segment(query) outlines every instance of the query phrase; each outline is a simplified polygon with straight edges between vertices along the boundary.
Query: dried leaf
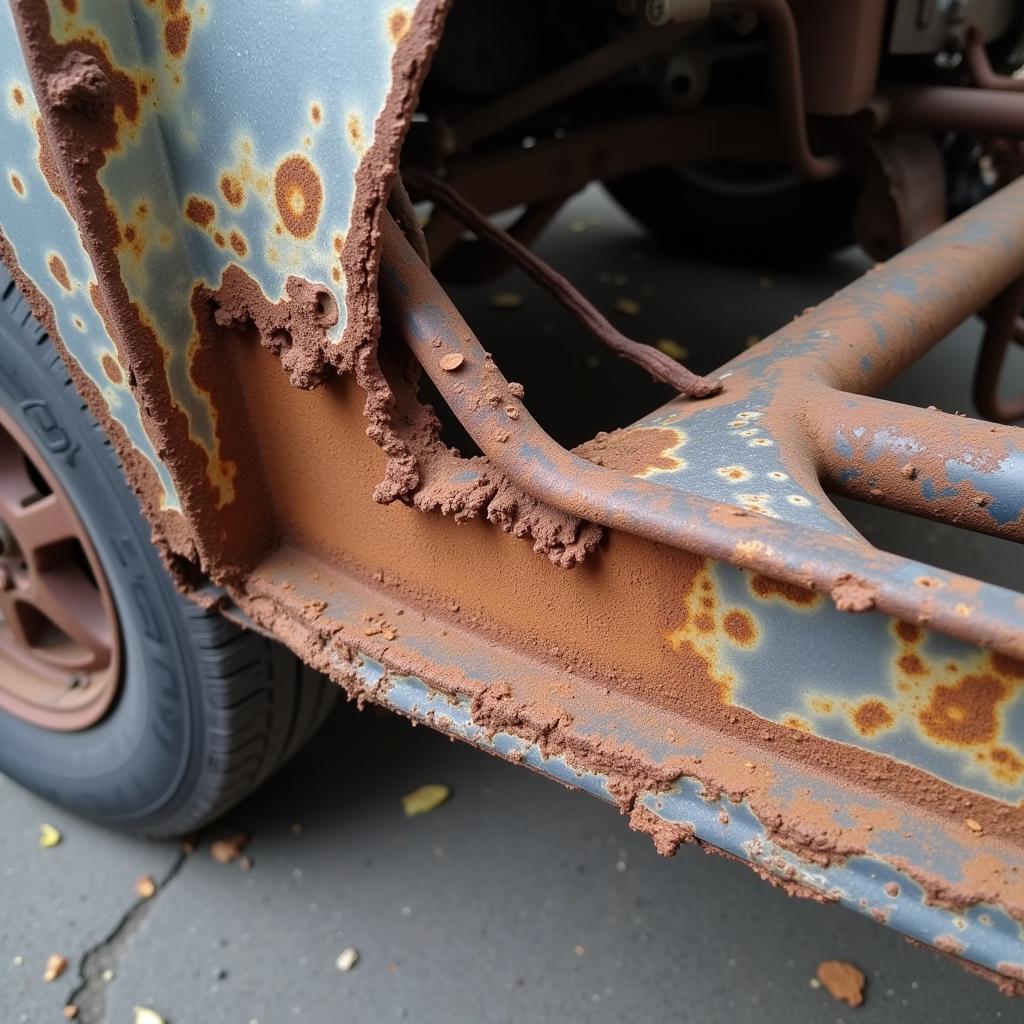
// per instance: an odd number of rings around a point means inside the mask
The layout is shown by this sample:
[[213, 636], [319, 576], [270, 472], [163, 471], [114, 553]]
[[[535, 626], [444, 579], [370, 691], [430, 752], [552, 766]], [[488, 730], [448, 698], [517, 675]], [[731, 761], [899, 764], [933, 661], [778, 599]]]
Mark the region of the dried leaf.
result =
[[614, 304], [616, 311], [625, 315], [634, 316], [638, 315], [640, 311], [640, 304], [635, 300], [625, 297], [620, 297], [616, 299]]
[[62, 840], [62, 833], [54, 826], [47, 823], [40, 824], [39, 846], [43, 848], [50, 848], [59, 844]]
[[689, 357], [689, 351], [673, 339], [669, 338], [658, 338], [655, 343], [656, 347], [662, 352], [670, 357], [679, 361], [683, 361]]
[[860, 1006], [864, 1002], [865, 975], [851, 963], [839, 960], [829, 960], [819, 963], [816, 973], [819, 980], [833, 998], [846, 1003], [852, 1007]]
[[238, 833], [231, 836], [225, 837], [213, 842], [210, 849], [211, 855], [218, 863], [227, 864], [237, 859], [241, 854], [248, 840], [248, 836], [244, 833]]
[[402, 806], [406, 816], [414, 816], [432, 811], [445, 802], [451, 795], [451, 789], [445, 785], [435, 784], [427, 784], [402, 797]]
[[60, 954], [54, 954], [48, 958], [43, 976], [44, 982], [50, 982], [61, 976], [65, 971], [68, 965], [68, 961], [67, 957]]
[[157, 887], [155, 881], [152, 876], [147, 874], [140, 877], [135, 884], [135, 891], [138, 896], [145, 899], [149, 899], [155, 894]]
[[133, 1008], [134, 1016], [134, 1024], [166, 1024], [165, 1019], [155, 1011], [147, 1007], [141, 1006], [136, 1006]]
[[336, 960], [336, 967], [343, 972], [348, 972], [355, 966], [359, 959], [359, 955], [358, 951], [351, 947], [343, 950]]
[[503, 309], [511, 309], [520, 308], [523, 304], [523, 298], [519, 293], [511, 292], [494, 293], [491, 297], [491, 304], [494, 308]]

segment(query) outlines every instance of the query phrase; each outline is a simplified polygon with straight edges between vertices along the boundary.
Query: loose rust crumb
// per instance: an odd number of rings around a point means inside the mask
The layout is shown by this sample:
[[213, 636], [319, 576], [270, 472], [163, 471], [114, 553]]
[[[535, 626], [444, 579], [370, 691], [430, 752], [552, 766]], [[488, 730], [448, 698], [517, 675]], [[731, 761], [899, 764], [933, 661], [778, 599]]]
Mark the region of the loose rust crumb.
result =
[[239, 858], [248, 840], [248, 836], [244, 833], [238, 833], [231, 836], [216, 840], [211, 846], [210, 851], [212, 856], [218, 863], [227, 864]]
[[138, 896], [144, 899], [149, 899], [155, 894], [157, 887], [155, 881], [152, 876], [147, 874], [140, 877], [135, 884], [135, 891]]
[[244, 871], [250, 871], [253, 866], [253, 860], [249, 855], [243, 854], [239, 859], [239, 867]]
[[525, 397], [525, 388], [521, 383], [512, 381], [508, 385], [508, 392], [514, 397], [521, 399]]
[[60, 954], [54, 954], [49, 957], [42, 977], [44, 982], [52, 982], [64, 973], [68, 965], [68, 958]]
[[73, 1004], [69, 1004], [64, 1007], [62, 1013], [65, 1020], [74, 1020], [78, 1014], [78, 1007]]
[[875, 607], [877, 596], [875, 588], [863, 580], [851, 574], [842, 574], [832, 588], [831, 593], [832, 600], [838, 610], [857, 613], [871, 610]]
[[464, 363], [464, 357], [461, 353], [455, 352], [450, 352], [443, 355], [439, 360], [439, 365], [443, 370], [451, 372], [458, 370]]
[[886, 894], [891, 898], [895, 898], [899, 896], [900, 893], [900, 889], [898, 884], [894, 882], [890, 882], [885, 885], [884, 890]]
[[966, 818], [964, 823], [970, 831], [976, 834], [981, 834], [983, 831], [983, 826], [976, 820], [972, 818]]
[[832, 997], [853, 1007], [859, 1006], [864, 1002], [865, 974], [849, 962], [838, 960], [826, 960], [817, 966], [817, 977]]
[[902, 476], [909, 480], [914, 480], [917, 475], [917, 469], [911, 463], [907, 463], [900, 470]]

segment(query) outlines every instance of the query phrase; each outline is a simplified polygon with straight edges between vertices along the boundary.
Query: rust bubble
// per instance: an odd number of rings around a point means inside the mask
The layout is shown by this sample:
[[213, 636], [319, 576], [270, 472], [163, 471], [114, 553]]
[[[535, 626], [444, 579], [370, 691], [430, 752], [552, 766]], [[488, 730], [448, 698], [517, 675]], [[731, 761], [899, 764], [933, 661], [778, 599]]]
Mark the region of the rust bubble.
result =
[[60, 256], [54, 253], [49, 256], [47, 263], [48, 268], [51, 274], [64, 290], [71, 291], [72, 287], [68, 271], [66, 265]]
[[220, 189], [225, 199], [229, 205], [235, 208], [241, 207], [245, 200], [245, 194], [243, 185], [238, 179], [229, 174], [225, 173], [220, 177]]
[[390, 12], [387, 16], [387, 29], [389, 37], [392, 43], [397, 45], [407, 33], [410, 26], [410, 20], [408, 14], [403, 10], [397, 9]]
[[915, 676], [924, 675], [926, 672], [926, 668], [922, 660], [917, 654], [912, 653], [908, 653], [901, 656], [896, 660], [899, 667], [905, 674]]
[[16, 173], [11, 172], [10, 177], [10, 181], [13, 188], [19, 195], [24, 195], [25, 191], [23, 183], [20, 177]]
[[244, 238], [239, 232], [233, 230], [230, 235], [230, 243], [232, 248], [238, 256], [243, 258], [247, 256], [248, 248]]
[[121, 368], [115, 359], [109, 353], [105, 353], [102, 357], [101, 362], [103, 369], [107, 376], [114, 384], [119, 385], [123, 383], [123, 374]]
[[776, 597], [794, 605], [807, 607], [815, 604], [820, 600], [820, 596], [814, 592], [789, 582], [775, 579], [755, 573], [750, 579], [750, 587], [754, 595], [762, 599], [766, 600]]
[[726, 633], [735, 644], [744, 647], [752, 646], [756, 642], [758, 633], [756, 624], [753, 618], [747, 611], [733, 608], [724, 615], [723, 624]]
[[960, 746], [970, 746], [995, 740], [999, 726], [997, 711], [998, 705], [1010, 692], [1006, 683], [993, 675], [967, 675], [954, 685], [938, 685], [934, 688], [929, 703], [919, 714], [919, 722], [926, 733], [935, 740]]
[[186, 202], [185, 212], [188, 219], [202, 228], [208, 227], [215, 217], [215, 208], [212, 203], [197, 196], [190, 196]]
[[191, 27], [191, 16], [185, 12], [167, 21], [164, 30], [164, 38], [167, 51], [173, 57], [179, 59], [187, 52]]
[[889, 708], [883, 701], [876, 699], [870, 699], [861, 703], [855, 711], [853, 718], [854, 725], [861, 734], [867, 736], [873, 736], [878, 732], [891, 727], [894, 723], [894, 717]]
[[308, 238], [313, 234], [318, 222], [323, 200], [323, 191], [319, 175], [308, 159], [299, 153], [286, 158], [277, 168], [274, 179], [275, 194], [278, 211], [286, 229], [296, 238]]
[[894, 623], [894, 629], [898, 638], [906, 643], [911, 644], [917, 643], [921, 638], [923, 631], [921, 627], [915, 624], [899, 621]]

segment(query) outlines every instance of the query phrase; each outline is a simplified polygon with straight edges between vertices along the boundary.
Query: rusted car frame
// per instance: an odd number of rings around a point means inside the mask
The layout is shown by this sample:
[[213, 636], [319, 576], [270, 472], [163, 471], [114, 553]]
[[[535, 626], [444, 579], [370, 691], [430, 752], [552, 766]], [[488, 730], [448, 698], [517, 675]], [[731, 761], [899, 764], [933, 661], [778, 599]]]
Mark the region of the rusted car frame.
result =
[[[1012, 182], [948, 223], [892, 169], [917, 158], [930, 167], [935, 129], [1011, 141], [1024, 131], [1024, 100], [990, 79], [970, 28], [972, 86], [886, 84], [878, 70], [887, 4], [837, 5], [836, 22], [822, 25], [806, 2], [673, 3], [667, 25], [648, 24], [644, 5], [619, 5], [635, 34], [451, 123], [411, 123], [448, 7], [443, 1], [339, 4], [347, 30], [322, 49], [329, 22], [315, 5], [186, 3], [14, 0], [0, 18], [10, 150], [0, 206], [1, 254], [62, 351], [82, 393], [116, 445], [172, 573], [192, 596], [277, 637], [348, 690], [614, 802], [668, 855], [686, 841], [728, 852], [789, 891], [851, 906], [991, 973], [1010, 991], [1024, 982], [1024, 717], [1024, 597], [873, 548], [828, 498], [835, 493], [1020, 542], [1024, 533], [1024, 435], [1019, 428], [870, 397], [975, 312], [989, 319], [977, 390], [983, 413], [1010, 422], [1021, 410], [994, 398], [1004, 350], [1018, 336], [1024, 261], [1024, 183]], [[485, 213], [525, 206], [514, 234], [527, 242], [581, 185], [663, 163], [783, 160], [807, 178], [851, 172], [883, 182], [861, 243], [888, 261], [710, 376], [720, 391], [698, 401], [681, 396], [630, 426], [566, 451], [530, 416], [528, 388], [506, 379], [428, 267], [417, 228], [389, 195], [400, 166], [434, 172]], [[743, 105], [616, 116], [521, 146], [520, 123], [650, 52], [668, 49], [704, 20], [752, 16], [766, 29], [776, 114]], [[464, 459], [442, 442], [437, 417], [416, 395], [424, 372], [483, 454]], [[837, 25], [868, 41], [840, 83], [812, 88]], [[439, 212], [425, 234], [437, 270], [456, 257], [463, 225]], [[290, 69], [266, 87], [252, 69], [261, 63]]]

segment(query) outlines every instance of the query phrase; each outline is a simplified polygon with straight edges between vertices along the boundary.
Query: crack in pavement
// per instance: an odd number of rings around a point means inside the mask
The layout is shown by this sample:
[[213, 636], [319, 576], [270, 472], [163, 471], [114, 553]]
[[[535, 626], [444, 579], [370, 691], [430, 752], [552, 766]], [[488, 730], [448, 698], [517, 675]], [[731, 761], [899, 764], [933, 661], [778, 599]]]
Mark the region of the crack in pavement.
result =
[[79, 965], [79, 983], [68, 999], [68, 1004], [78, 1008], [74, 1019], [80, 1024], [103, 1024], [106, 1006], [107, 987], [112, 979], [103, 978], [106, 971], [114, 972], [126, 944], [156, 903], [164, 891], [180, 872], [190, 855], [183, 849], [163, 876], [158, 880], [156, 891], [152, 897], [140, 897], [131, 905], [106, 937], [86, 950]]

